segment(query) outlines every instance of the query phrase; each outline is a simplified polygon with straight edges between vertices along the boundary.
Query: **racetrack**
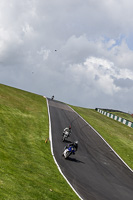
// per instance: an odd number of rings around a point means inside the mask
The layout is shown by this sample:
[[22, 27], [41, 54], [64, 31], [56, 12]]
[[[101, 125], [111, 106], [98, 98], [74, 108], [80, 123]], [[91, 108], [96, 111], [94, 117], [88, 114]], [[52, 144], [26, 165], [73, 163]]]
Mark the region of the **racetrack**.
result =
[[[66, 104], [55, 101], [48, 99], [49, 108], [51, 119], [51, 126], [53, 146], [53, 150], [55, 158], [63, 173], [76, 191], [80, 195], [82, 199], [87, 200], [133, 200], [133, 174], [101, 138], [91, 127], [70, 108]], [[63, 149], [67, 142], [62, 142], [62, 133], [64, 128], [71, 124], [72, 128], [72, 133], [69, 139], [68, 137], [68, 142], [72, 142], [78, 140], [79, 144], [79, 148], [75, 155], [72, 155], [69, 159], [65, 160], [62, 156]]]

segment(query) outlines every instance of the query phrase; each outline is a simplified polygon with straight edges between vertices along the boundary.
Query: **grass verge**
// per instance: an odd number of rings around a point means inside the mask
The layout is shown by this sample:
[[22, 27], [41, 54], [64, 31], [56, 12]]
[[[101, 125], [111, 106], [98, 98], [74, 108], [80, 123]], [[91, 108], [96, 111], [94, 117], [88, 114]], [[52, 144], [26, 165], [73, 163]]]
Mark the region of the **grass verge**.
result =
[[82, 108], [80, 107], [70, 106], [78, 113], [93, 127], [98, 131], [101, 135], [112, 147], [129, 166], [129, 167], [133, 169], [133, 129], [121, 123], [99, 113], [93, 109]]
[[130, 114], [126, 113], [116, 112], [109, 112], [111, 113], [122, 118], [130, 121], [133, 122], [133, 118]]
[[75, 200], [79, 199], [66, 182], [59, 172], [53, 160], [51, 153], [49, 141], [45, 143], [46, 138], [48, 138], [48, 116], [47, 109], [46, 100], [41, 96], [17, 89], [0, 84], [0, 150], [0, 199], [3, 200], [44, 200], [71, 199]]

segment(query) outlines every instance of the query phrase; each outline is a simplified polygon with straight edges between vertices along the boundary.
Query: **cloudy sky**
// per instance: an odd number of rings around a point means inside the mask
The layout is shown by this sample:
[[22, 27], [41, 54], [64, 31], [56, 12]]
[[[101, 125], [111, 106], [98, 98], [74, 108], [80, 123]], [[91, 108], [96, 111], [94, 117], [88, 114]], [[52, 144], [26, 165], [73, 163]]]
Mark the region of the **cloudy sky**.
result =
[[90, 108], [94, 108], [99, 107], [117, 109], [127, 112], [133, 112], [133, 10], [133, 0], [41, 0], [0, 0], [0, 83], [49, 97], [54, 94], [56, 99], [73, 105]]

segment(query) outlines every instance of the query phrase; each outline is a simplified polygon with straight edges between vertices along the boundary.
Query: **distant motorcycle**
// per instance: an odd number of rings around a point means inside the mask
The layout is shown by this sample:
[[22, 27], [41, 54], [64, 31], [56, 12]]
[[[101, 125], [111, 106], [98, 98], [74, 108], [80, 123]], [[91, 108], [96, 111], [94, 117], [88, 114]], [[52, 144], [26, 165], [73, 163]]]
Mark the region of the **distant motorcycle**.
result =
[[53, 100], [54, 100], [54, 95], [50, 98]]
[[62, 141], [64, 142], [66, 139], [67, 138], [71, 135], [72, 131], [71, 130], [71, 125], [69, 125], [69, 127], [64, 128], [63, 132], [63, 136]]
[[70, 135], [69, 131], [65, 131], [64, 133], [63, 131], [63, 136], [62, 141], [64, 142]]
[[69, 148], [65, 147], [65, 149], [62, 155], [65, 157], [66, 160], [71, 154], [75, 154], [75, 150], [74, 147], [67, 147]]

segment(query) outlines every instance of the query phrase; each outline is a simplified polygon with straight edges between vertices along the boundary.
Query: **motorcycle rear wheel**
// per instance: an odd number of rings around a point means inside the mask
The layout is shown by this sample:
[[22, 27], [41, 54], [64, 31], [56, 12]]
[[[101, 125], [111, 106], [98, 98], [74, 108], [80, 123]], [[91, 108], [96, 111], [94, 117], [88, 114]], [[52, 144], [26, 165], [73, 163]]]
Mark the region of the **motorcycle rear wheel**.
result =
[[64, 143], [65, 139], [65, 136], [63, 136], [62, 140]]

